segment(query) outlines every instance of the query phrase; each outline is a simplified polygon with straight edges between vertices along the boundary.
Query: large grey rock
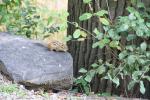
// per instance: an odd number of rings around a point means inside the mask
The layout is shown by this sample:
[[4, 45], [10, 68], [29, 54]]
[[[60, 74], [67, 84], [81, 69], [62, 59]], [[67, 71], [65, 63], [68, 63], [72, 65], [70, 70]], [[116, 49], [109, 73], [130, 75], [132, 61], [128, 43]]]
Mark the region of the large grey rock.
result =
[[0, 71], [7, 75], [13, 80], [16, 82], [24, 84], [28, 86], [39, 85], [47, 85], [51, 88], [55, 88], [60, 89], [69, 88], [71, 85], [73, 81], [73, 62], [72, 58], [70, 54], [66, 52], [61, 52], [49, 51], [48, 48], [47, 48], [43, 46], [39, 43], [34, 42], [28, 39], [23, 38], [18, 36], [13, 36], [7, 33], [0, 33]]

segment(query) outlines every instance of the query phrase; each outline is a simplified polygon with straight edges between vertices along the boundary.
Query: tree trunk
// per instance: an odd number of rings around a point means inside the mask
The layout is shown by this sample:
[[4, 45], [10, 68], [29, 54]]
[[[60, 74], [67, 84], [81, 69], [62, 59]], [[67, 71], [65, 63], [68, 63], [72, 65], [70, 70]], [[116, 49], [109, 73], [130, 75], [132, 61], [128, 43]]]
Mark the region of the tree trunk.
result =
[[[93, 38], [89, 35], [87, 39], [83, 42], [76, 41], [72, 41], [68, 43], [69, 48], [69, 52], [72, 54], [74, 61], [73, 66], [74, 64], [74, 76], [76, 77], [79, 75], [78, 70], [82, 67], [84, 67], [88, 69], [90, 68], [90, 65], [99, 59], [108, 60], [113, 61], [113, 63], [116, 63], [117, 61], [115, 57], [114, 57], [109, 49], [105, 48], [104, 49], [92, 48], [92, 44], [95, 42], [94, 38]], [[97, 18], [93, 17], [93, 18], [87, 21], [82, 21], [84, 22], [79, 21], [79, 16], [84, 13], [87, 12], [91, 12], [90, 9], [90, 7], [86, 4], [83, 3], [83, 0], [69, 0], [68, 3], [68, 10], [69, 14], [68, 21], [72, 22], [76, 22], [83, 28], [87, 30], [92, 33], [92, 32], [94, 29], [95, 28], [102, 30], [101, 24], [97, 21]], [[130, 0], [93, 0], [92, 1], [91, 5], [92, 3], [93, 11], [95, 12], [99, 11], [101, 9], [105, 9], [110, 11], [110, 19], [114, 21], [117, 16], [125, 15], [126, 13], [125, 9], [129, 4], [130, 6]], [[118, 93], [118, 95], [120, 95], [122, 91], [121, 89], [124, 87], [120, 87], [120, 89], [117, 89], [117, 90], [112, 87], [114, 87], [112, 83], [110, 81], [102, 80], [97, 77], [96, 76], [91, 84], [93, 92], [105, 92]], [[75, 29], [76, 28], [72, 25], [68, 24], [68, 35], [73, 33]], [[148, 0], [143, 0], [144, 3], [146, 3], [146, 6], [150, 6], [150, 1]], [[117, 53], [117, 51], [114, 52]], [[124, 42], [126, 41], [121, 41]], [[108, 1], [108, 3], [106, 2]]]

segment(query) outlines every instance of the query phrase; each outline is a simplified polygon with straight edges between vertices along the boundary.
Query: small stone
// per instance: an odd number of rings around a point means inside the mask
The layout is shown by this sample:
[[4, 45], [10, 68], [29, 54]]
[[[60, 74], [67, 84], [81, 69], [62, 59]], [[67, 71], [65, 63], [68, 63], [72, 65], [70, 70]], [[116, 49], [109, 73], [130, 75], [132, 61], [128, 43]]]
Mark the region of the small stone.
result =
[[26, 88], [22, 85], [20, 85], [20, 89], [24, 89], [23, 90]]

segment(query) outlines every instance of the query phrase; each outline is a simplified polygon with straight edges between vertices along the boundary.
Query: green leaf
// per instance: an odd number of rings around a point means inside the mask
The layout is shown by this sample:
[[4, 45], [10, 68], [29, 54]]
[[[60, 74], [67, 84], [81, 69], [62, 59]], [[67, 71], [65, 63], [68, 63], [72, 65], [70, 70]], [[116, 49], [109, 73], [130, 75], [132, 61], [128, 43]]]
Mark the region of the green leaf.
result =
[[132, 75], [132, 79], [134, 80], [138, 80], [138, 76], [142, 75], [142, 72], [140, 71], [134, 71]]
[[140, 46], [142, 51], [146, 51], [147, 47], [147, 43], [145, 42], [143, 42], [143, 44], [142, 42]]
[[139, 64], [145, 65], [147, 62], [148, 61], [142, 58], [138, 58], [140, 59], [137, 59]]
[[105, 65], [102, 65], [98, 67], [97, 72], [99, 75], [103, 74], [106, 70], [107, 69], [103, 66]]
[[99, 48], [101, 48], [101, 49], [105, 46], [111, 41], [109, 40], [111, 39], [105, 38], [101, 40], [99, 44]]
[[131, 14], [128, 15], [130, 16], [128, 16], [130, 20], [135, 20], [136, 18], [132, 12]]
[[112, 38], [114, 40], [120, 40], [121, 37], [118, 33], [117, 35], [117, 31], [113, 29], [110, 29], [108, 32], [108, 33], [111, 39]]
[[9, 0], [3, 0], [1, 1], [7, 4], [11, 3], [13, 1]]
[[141, 18], [141, 14], [137, 11], [135, 11], [134, 14], [136, 16], [139, 21], [140, 22], [144, 22], [144, 20], [145, 19]]
[[136, 59], [137, 58], [133, 55], [129, 55], [127, 59], [128, 64], [131, 65], [131, 64], [135, 63]]
[[128, 90], [131, 90], [137, 82], [135, 81], [131, 81], [128, 85]]
[[103, 26], [103, 28], [106, 32], [110, 30], [111, 29], [107, 26]]
[[95, 48], [99, 46], [100, 42], [99, 41], [94, 43], [93, 42], [92, 48]]
[[143, 95], [145, 92], [145, 87], [143, 81], [140, 81], [140, 91]]
[[136, 32], [137, 36], [141, 37], [142, 36], [144, 35], [144, 31], [140, 29], [137, 27]]
[[85, 78], [83, 76], [79, 76], [78, 78], [74, 80], [75, 84], [80, 84], [84, 86], [87, 85], [87, 81], [83, 79]]
[[135, 50], [136, 46], [134, 45], [127, 45], [126, 48], [126, 50], [128, 50], [132, 52]]
[[127, 38], [127, 41], [130, 41], [136, 39], [136, 35], [134, 34], [129, 34]]
[[105, 18], [99, 18], [101, 23], [107, 26], [109, 25], [109, 21]]
[[112, 77], [111, 77], [110, 73], [107, 73], [107, 76], [104, 77], [104, 79], [108, 79], [112, 81]]
[[100, 32], [96, 27], [93, 32], [96, 34], [96, 38], [99, 40], [103, 38], [103, 34], [104, 33]]
[[111, 40], [107, 38], [103, 38], [105, 39], [102, 39], [102, 41], [104, 44], [108, 44], [110, 41]]
[[122, 24], [119, 29], [120, 32], [127, 31], [129, 29], [129, 25], [127, 24]]
[[106, 14], [108, 14], [108, 11], [104, 10], [101, 10], [97, 12], [94, 14], [101, 17], [104, 16]]
[[81, 36], [85, 38], [87, 35], [87, 33], [83, 31], [79, 31], [81, 32]]
[[14, 0], [14, 1], [18, 6], [20, 4], [20, 0]]
[[102, 61], [104, 60], [100, 59], [97, 61], [101, 64], [104, 62]]
[[116, 87], [118, 87], [120, 83], [119, 80], [120, 79], [116, 77], [111, 81], [114, 81], [112, 82], [116, 84]]
[[83, 76], [78, 76], [80, 77], [75, 78], [75, 80], [79, 79], [83, 79]]
[[75, 38], [79, 38], [81, 36], [81, 32], [80, 29], [79, 29], [75, 30], [75, 32], [73, 34], [74, 39]]
[[144, 76], [141, 78], [143, 78], [149, 81], [150, 83], [150, 76]]
[[111, 41], [109, 44], [109, 46], [113, 48], [117, 48], [118, 44], [119, 46], [119, 41]]
[[86, 86], [83, 86], [84, 90], [87, 95], [90, 93], [90, 87], [88, 85], [84, 85]]
[[150, 51], [148, 52], [147, 50], [146, 55], [148, 57], [150, 57]]
[[91, 82], [91, 81], [93, 77], [90, 76], [92, 75], [87, 75], [85, 78], [85, 79], [87, 82]]
[[146, 23], [147, 27], [150, 27], [150, 23], [146, 22], [148, 23]]
[[92, 16], [92, 14], [90, 13], [85, 13], [83, 14], [79, 17], [80, 22], [81, 21], [82, 21], [90, 19]]
[[123, 49], [119, 46], [115, 47], [119, 50], [121, 50]]
[[95, 74], [95, 72], [96, 71], [92, 70], [91, 71], [87, 73], [86, 77], [84, 78], [87, 82], [91, 82], [91, 81]]
[[82, 68], [78, 71], [81, 73], [87, 73], [87, 70], [83, 68]]
[[83, 3], [87, 4], [85, 3], [89, 3], [93, 0], [83, 0]]
[[125, 58], [128, 54], [127, 55], [127, 51], [122, 51], [119, 55], [119, 59], [121, 59], [121, 60]]
[[95, 63], [91, 65], [93, 69], [94, 68], [97, 68], [99, 65]]
[[79, 27], [78, 23], [76, 22], [74, 22], [76, 28]]
[[127, 7], [127, 11], [129, 11], [131, 13], [135, 12], [136, 10], [132, 7]]
[[96, 27], [93, 32], [97, 35], [101, 34], [100, 33], [100, 32]]

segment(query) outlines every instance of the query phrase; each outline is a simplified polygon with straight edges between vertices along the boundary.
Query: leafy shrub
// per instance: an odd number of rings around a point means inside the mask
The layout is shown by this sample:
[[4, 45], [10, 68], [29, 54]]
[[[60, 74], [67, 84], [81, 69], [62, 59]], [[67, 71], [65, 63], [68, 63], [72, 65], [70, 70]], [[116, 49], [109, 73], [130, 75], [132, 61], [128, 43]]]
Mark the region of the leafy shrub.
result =
[[[54, 12], [56, 11], [51, 11], [46, 8], [41, 8], [35, 5], [33, 1], [29, 0], [21, 0], [23, 1], [17, 0], [3, 0], [1, 4], [0, 5], [0, 25], [4, 25], [7, 27], [7, 31], [15, 34], [25, 36], [29, 38], [36, 39], [42, 39], [46, 36], [56, 31], [66, 31], [67, 25], [66, 20], [66, 16], [67, 18], [68, 14], [66, 11]], [[53, 26], [56, 25], [57, 23], [57, 26]], [[1, 31], [3, 31], [2, 28]]]
[[[127, 7], [127, 11], [129, 12], [129, 16], [119, 16], [113, 24], [111, 21], [111, 19], [109, 19], [109, 11], [103, 10], [96, 12], [88, 13], [90, 12], [83, 13], [79, 18], [80, 21], [84, 21], [89, 19], [96, 15], [100, 23], [102, 24], [104, 32], [101, 31], [96, 28], [94, 29], [92, 33], [81, 27], [76, 23], [71, 23], [76, 26], [77, 30], [73, 33], [73, 38], [78, 39], [84, 39], [88, 36], [86, 35], [88, 34], [94, 37], [97, 41], [93, 44], [93, 48], [98, 47], [102, 49], [105, 47], [110, 49], [111, 50], [117, 49], [120, 53], [116, 55], [112, 52], [114, 56], [118, 60], [119, 64], [108, 63], [110, 62], [108, 60], [104, 61], [100, 59], [97, 63], [92, 64], [90, 70], [86, 70], [85, 68], [81, 68], [79, 71], [82, 75], [78, 77], [75, 81], [76, 86], [78, 84], [80, 89], [84, 92], [88, 94], [91, 92], [90, 85], [90, 83], [95, 76], [98, 76], [102, 78], [102, 79], [106, 79], [112, 81], [115, 85], [116, 83], [116, 87], [120, 86], [120, 83], [121, 79], [125, 80], [127, 76], [131, 79], [129, 83], [125, 89], [131, 90], [137, 84], [139, 84], [140, 91], [143, 95], [145, 93], [146, 89], [144, 85], [144, 80], [150, 81], [150, 75], [149, 77], [148, 73], [150, 70], [150, 50], [149, 46], [147, 42], [150, 36], [150, 16], [143, 3], [138, 0], [135, 0], [131, 3], [135, 6], [133, 7]], [[126, 41], [131, 43], [128, 46], [128, 44], [124, 46], [121, 42], [122, 36], [126, 37]], [[142, 41], [140, 45], [134, 43], [133, 41], [135, 40], [138, 39]], [[91, 0], [83, 0], [83, 2], [91, 6], [91, 3], [90, 5]]]

